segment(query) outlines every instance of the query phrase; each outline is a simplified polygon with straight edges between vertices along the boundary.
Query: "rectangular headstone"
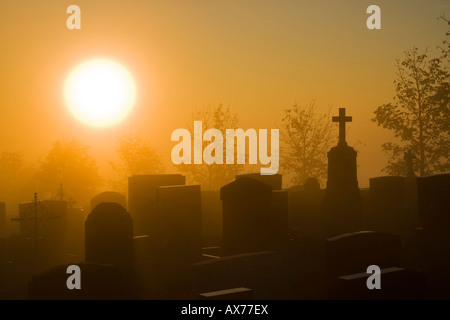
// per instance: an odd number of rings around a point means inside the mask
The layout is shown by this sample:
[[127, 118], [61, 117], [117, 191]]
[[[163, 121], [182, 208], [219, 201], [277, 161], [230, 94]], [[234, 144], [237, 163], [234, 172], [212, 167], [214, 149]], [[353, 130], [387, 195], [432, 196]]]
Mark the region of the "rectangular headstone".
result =
[[370, 188], [360, 188], [360, 194], [362, 202], [363, 210], [363, 229], [366, 230], [370, 230], [374, 231], [369, 227], [369, 224], [371, 216], [371, 211], [373, 211], [370, 206]]
[[273, 218], [272, 205], [272, 187], [252, 178], [243, 177], [228, 184], [221, 188], [221, 197], [223, 208], [223, 244], [224, 254], [229, 255], [250, 252], [270, 250], [272, 246], [272, 242], [274, 235], [272, 227]]
[[19, 217], [20, 233], [22, 237], [30, 242], [38, 257], [39, 257], [35, 264], [38, 270], [42, 270], [50, 268], [60, 264], [64, 262], [65, 249], [67, 230], [67, 211], [68, 205], [66, 201], [48, 200], [43, 201], [19, 203]]
[[302, 236], [317, 238], [322, 238], [323, 234], [322, 217], [322, 205], [324, 194], [323, 190], [293, 190], [289, 190], [289, 230], [298, 230]]
[[272, 187], [273, 190], [281, 190], [282, 188], [282, 175], [280, 174], [268, 175], [262, 175], [259, 173], [249, 173], [247, 174], [240, 174], [236, 175], [236, 180], [242, 178], [246, 177], [247, 178], [252, 178], [259, 181], [264, 183]]
[[417, 182], [417, 177], [413, 175], [405, 176], [405, 210], [407, 222], [409, 223], [411, 229], [413, 229], [412, 234], [414, 234], [416, 229], [421, 227], [419, 217], [418, 197]]
[[0, 237], [6, 237], [6, 205], [4, 202], [0, 202]]
[[401, 256], [401, 237], [397, 235], [367, 231], [352, 233], [326, 239], [326, 264], [328, 277], [333, 278], [354, 273], [365, 272], [370, 265], [377, 265], [381, 268], [397, 266], [400, 264]]
[[288, 236], [288, 222], [289, 218], [288, 205], [288, 191], [284, 190], [277, 190], [272, 192], [272, 199], [271, 203], [272, 215], [271, 223], [272, 231], [272, 240], [271, 249], [275, 251], [283, 251], [287, 248], [289, 239]]
[[222, 246], [222, 204], [220, 200], [220, 191], [201, 191], [202, 220], [202, 232], [203, 240], [202, 245], [207, 247], [216, 246]]
[[[82, 261], [85, 255], [84, 253], [85, 247], [84, 248], [85, 222], [84, 211], [82, 208], [78, 207], [69, 206], [67, 210], [67, 227], [65, 245], [65, 253], [73, 257], [76, 257], [77, 260]], [[76, 261], [72, 259], [71, 262]]]
[[368, 277], [372, 275], [365, 272], [338, 277], [336, 289], [329, 298], [334, 299], [365, 300], [401, 300], [410, 299], [415, 300], [424, 299], [426, 295], [426, 277], [422, 274], [418, 272], [396, 267], [381, 269], [380, 276], [380, 280], [381, 288], [369, 290], [367, 286]]
[[202, 236], [201, 231], [201, 204], [200, 185], [188, 185], [186, 186], [166, 186], [157, 188], [158, 252], [157, 258], [158, 274], [162, 281], [161, 293], [163, 298], [172, 299], [179, 299], [189, 294], [189, 281], [190, 268], [193, 263], [201, 260], [201, 240]]
[[[6, 238], [0, 237], [0, 270], [3, 270], [4, 264], [6, 263], [7, 257], [7, 243]], [[3, 274], [4, 273], [0, 274], [0, 278], [1, 278]]]
[[192, 266], [192, 286], [193, 294], [197, 296], [202, 293], [224, 290], [242, 287], [252, 289], [254, 299], [287, 299], [291, 297], [292, 289], [292, 280], [288, 266], [284, 260], [278, 255], [272, 252], [256, 252], [252, 253], [226, 257], [197, 263]]
[[445, 174], [441, 174], [421, 177], [417, 178], [418, 201], [420, 222], [421, 222], [424, 232], [429, 235], [435, 237], [443, 237], [450, 238], [450, 173]]
[[280, 190], [272, 191], [271, 186], [249, 177], [242, 177], [227, 185], [221, 189], [221, 196], [223, 207], [223, 251], [225, 255], [268, 250], [273, 250], [278, 251], [283, 250], [287, 247], [288, 239], [288, 192]]
[[419, 237], [420, 241], [419, 270], [423, 272], [427, 275], [428, 287], [428, 297], [432, 299], [449, 299], [450, 295], [449, 291], [450, 281], [449, 273], [450, 267], [450, 183], [450, 173], [418, 177], [417, 180], [418, 202], [420, 221], [423, 227]]
[[155, 235], [157, 232], [157, 207], [156, 196], [158, 187], [162, 186], [185, 185], [185, 176], [178, 174], [160, 174], [156, 175], [136, 175], [128, 178], [128, 209], [134, 221], [134, 231], [135, 235]]
[[201, 244], [201, 202], [200, 185], [189, 185], [185, 186], [173, 186], [157, 187], [157, 194], [158, 220], [158, 229], [159, 239], [163, 250], [167, 252], [171, 251], [175, 253], [189, 255], [192, 262], [200, 257], [202, 245]]
[[133, 237], [134, 253], [134, 274], [136, 281], [136, 289], [140, 297], [144, 299], [149, 298], [157, 298], [157, 296], [152, 296], [152, 292], [157, 291], [156, 284], [158, 277], [155, 270], [156, 261], [155, 260], [156, 244], [154, 240], [147, 235], [142, 235]]
[[368, 221], [368, 227], [370, 230], [403, 235], [403, 234], [412, 233], [413, 229], [411, 222], [407, 220], [405, 205], [405, 178], [398, 176], [383, 176], [385, 177], [370, 178], [370, 204], [371, 210]]
[[81, 290], [74, 289], [70, 291], [67, 287], [66, 282], [68, 278], [67, 269], [68, 265], [62, 265], [32, 276], [28, 284], [28, 298], [31, 300], [121, 300], [134, 298], [131, 284], [123, 273], [116, 266], [82, 262], [78, 264], [81, 275]]
[[236, 288], [216, 291], [204, 293], [199, 294], [199, 298], [202, 300], [251, 300], [253, 297], [252, 291], [251, 289], [240, 287], [242, 288]]

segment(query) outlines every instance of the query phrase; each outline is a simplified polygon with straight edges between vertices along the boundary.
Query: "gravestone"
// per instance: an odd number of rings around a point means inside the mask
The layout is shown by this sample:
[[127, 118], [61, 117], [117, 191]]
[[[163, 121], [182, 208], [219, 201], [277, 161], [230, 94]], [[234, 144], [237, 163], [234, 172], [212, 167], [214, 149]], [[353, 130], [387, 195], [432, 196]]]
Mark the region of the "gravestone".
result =
[[132, 286], [128, 280], [116, 266], [81, 262], [76, 265], [80, 267], [81, 279], [81, 290], [74, 289], [70, 291], [67, 287], [66, 282], [70, 275], [66, 273], [68, 265], [62, 265], [32, 276], [28, 284], [28, 298], [31, 300], [116, 300], [133, 299]]
[[211, 190], [203, 191], [202, 189], [201, 194], [202, 218], [202, 232], [203, 240], [202, 245], [205, 247], [222, 246], [222, 204], [220, 198], [220, 191], [209, 191]]
[[241, 288], [236, 288], [216, 291], [204, 293], [199, 294], [200, 301], [201, 300], [252, 300], [253, 298], [253, 294], [251, 289], [240, 287]]
[[80, 207], [69, 206], [67, 210], [67, 226], [65, 246], [65, 252], [67, 256], [65, 263], [68, 263], [72, 261], [76, 260], [83, 261], [85, 254], [85, 247], [84, 243], [85, 233], [85, 222], [84, 209]]
[[418, 263], [419, 265], [419, 271], [426, 273], [429, 286], [429, 291], [428, 296], [432, 299], [450, 299], [450, 293], [448, 289], [450, 285], [449, 269], [450, 265], [450, 173], [418, 177], [417, 180], [419, 215], [422, 226], [422, 232], [419, 233], [420, 247]]
[[373, 265], [377, 265], [381, 268], [399, 266], [401, 262], [401, 237], [397, 235], [383, 233], [370, 231], [359, 232], [341, 235], [326, 240], [326, 267], [328, 278], [333, 280], [337, 277], [366, 271], [368, 266]]
[[220, 192], [223, 208], [223, 247], [224, 253], [229, 255], [247, 252], [264, 251], [271, 248], [274, 233], [272, 224], [273, 216], [271, 204], [272, 202], [272, 190], [271, 186], [251, 178], [244, 177], [236, 180], [222, 187]]
[[39, 238], [47, 237], [51, 237], [53, 241], [62, 242], [66, 231], [67, 203], [66, 201], [46, 200], [41, 201], [36, 199], [34, 202], [19, 203], [19, 218], [20, 232], [24, 237], [33, 238], [36, 231]]
[[128, 178], [128, 209], [134, 221], [134, 231], [135, 235], [146, 235], [155, 236], [157, 233], [157, 204], [156, 200], [157, 188], [161, 186], [185, 185], [185, 176], [178, 174], [160, 174], [156, 175], [136, 175]]
[[405, 178], [398, 176], [384, 176], [384, 177], [370, 178], [370, 201], [371, 211], [369, 227], [370, 230], [403, 235], [414, 232], [413, 231], [412, 221], [408, 220], [407, 218], [405, 207]]
[[[4, 271], [5, 264], [7, 259], [6, 240], [6, 238], [1, 238], [0, 236], [0, 271]], [[2, 281], [1, 281], [4, 275], [4, 272], [0, 272], [0, 289], [2, 286]]]
[[120, 204], [123, 208], [127, 209], [126, 197], [122, 194], [117, 192], [109, 191], [108, 191], [100, 193], [93, 198], [91, 200], [91, 212], [99, 203], [103, 202], [107, 202], [116, 203]]
[[192, 265], [192, 292], [195, 297], [202, 293], [218, 291], [244, 287], [252, 290], [254, 299], [290, 299], [292, 292], [292, 281], [288, 266], [282, 257], [272, 252], [255, 252], [252, 253], [230, 256], [197, 263]]
[[0, 237], [6, 237], [6, 205], [4, 202], [0, 202]]
[[189, 277], [191, 264], [201, 260], [201, 241], [202, 237], [201, 224], [201, 202], [200, 185], [187, 185], [185, 186], [165, 186], [157, 188], [158, 236], [158, 247], [159, 253], [157, 257], [158, 270], [159, 274], [164, 280], [164, 287], [165, 297], [170, 298], [181, 297], [184, 293], [189, 295]]
[[271, 208], [272, 214], [271, 222], [270, 222], [272, 230], [272, 237], [271, 250], [278, 252], [286, 251], [289, 242], [288, 233], [289, 225], [288, 227], [289, 215], [289, 211], [288, 200], [289, 195], [287, 190], [274, 190], [272, 194]]
[[167, 253], [172, 252], [179, 255], [184, 254], [188, 260], [193, 261], [199, 259], [201, 252], [201, 202], [200, 185], [189, 185], [187, 186], [166, 186], [157, 188], [158, 226], [159, 239], [162, 246], [163, 251]]
[[333, 295], [328, 298], [335, 299], [358, 300], [417, 300], [426, 298], [426, 277], [424, 274], [411, 270], [396, 267], [382, 268], [380, 273], [381, 281], [381, 289], [368, 290], [367, 285], [367, 280], [370, 275], [365, 272], [338, 277], [337, 287]]
[[370, 226], [371, 224], [371, 219], [373, 215], [372, 212], [374, 211], [371, 209], [370, 202], [370, 188], [360, 188], [360, 194], [362, 203], [363, 211], [363, 230], [371, 230], [373, 231]]
[[120, 205], [116, 203], [111, 203], [103, 202], [96, 206], [86, 219], [85, 226], [85, 247], [86, 261], [95, 263], [106, 264], [111, 264], [128, 271], [133, 270], [133, 221], [127, 211]]
[[280, 174], [268, 175], [262, 175], [259, 173], [251, 173], [247, 174], [242, 174], [236, 175], [236, 180], [242, 178], [246, 177], [247, 178], [252, 178], [264, 183], [272, 187], [273, 190], [281, 190], [282, 188], [282, 175]]
[[323, 235], [322, 224], [322, 204], [324, 195], [316, 178], [308, 178], [305, 182], [302, 188], [298, 188], [289, 190], [289, 225], [291, 230], [298, 230], [302, 236], [307, 237], [319, 238]]
[[64, 255], [66, 250], [67, 222], [67, 211], [68, 205], [66, 201], [50, 200], [38, 200], [36, 193], [34, 202], [19, 203], [19, 216], [18, 220], [20, 227], [20, 236], [29, 243], [30, 253], [34, 256], [35, 262], [34, 261], [35, 270], [42, 271], [58, 265], [64, 262]]
[[405, 214], [407, 219], [413, 228], [419, 228], [420, 226], [419, 211], [418, 202], [417, 179], [413, 172], [412, 168], [408, 170], [409, 174], [405, 178]]
[[142, 299], [157, 299], [158, 288], [157, 283], [160, 277], [158, 275], [156, 271], [156, 259], [157, 245], [154, 240], [147, 235], [142, 235], [133, 237], [134, 249], [134, 272], [137, 294]]
[[436, 238], [442, 237], [450, 239], [450, 173], [420, 177], [417, 178], [418, 197], [419, 215], [422, 226], [425, 233]]
[[323, 209], [324, 229], [325, 235], [328, 237], [346, 233], [360, 231], [363, 223], [362, 202], [358, 185], [357, 177], [356, 152], [352, 147], [348, 146], [345, 140], [345, 123], [353, 119], [345, 115], [345, 108], [339, 108], [339, 117], [333, 117], [333, 122], [339, 122], [339, 143], [328, 152], [328, 177]]

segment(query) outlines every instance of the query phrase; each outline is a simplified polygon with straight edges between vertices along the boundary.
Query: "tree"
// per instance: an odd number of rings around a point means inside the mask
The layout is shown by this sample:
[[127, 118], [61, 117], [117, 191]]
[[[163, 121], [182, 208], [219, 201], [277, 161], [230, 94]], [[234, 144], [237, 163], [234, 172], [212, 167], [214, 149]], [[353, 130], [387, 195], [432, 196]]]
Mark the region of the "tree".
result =
[[34, 173], [33, 168], [29, 164], [25, 162], [23, 154], [19, 152], [5, 152], [0, 153], [0, 200], [12, 203], [23, 201], [28, 194], [32, 193], [31, 183], [32, 177]]
[[[240, 172], [242, 165], [232, 164], [226, 164], [225, 155], [225, 151], [223, 164], [216, 164], [214, 163], [210, 165], [204, 163], [202, 164], [182, 164], [178, 165], [180, 171], [186, 174], [191, 183], [201, 184], [205, 190], [218, 190], [224, 185], [234, 180], [236, 174]], [[237, 128], [238, 124], [238, 118], [237, 114], [231, 112], [229, 107], [224, 107], [222, 103], [217, 106], [211, 106], [204, 108], [195, 110], [192, 114], [192, 120], [188, 125], [190, 132], [193, 132], [193, 121], [202, 121], [202, 126], [203, 132], [209, 129], [214, 128], [220, 130], [223, 136], [226, 137], [226, 129]], [[203, 141], [202, 150], [210, 142]]]
[[321, 181], [326, 178], [327, 170], [327, 152], [335, 141], [333, 131], [330, 112], [322, 114], [318, 114], [315, 101], [311, 101], [308, 105], [302, 106], [295, 104], [290, 108], [284, 109], [283, 126], [281, 133], [282, 151], [281, 155], [282, 158], [280, 163], [283, 171], [292, 176], [292, 182], [295, 184], [302, 184], [307, 178], [314, 177]]
[[0, 175], [1, 179], [0, 188], [2, 195], [9, 191], [12, 186], [16, 181], [20, 180], [21, 173], [23, 170], [25, 165], [24, 158], [22, 154], [17, 152], [2, 152], [0, 155]]
[[[375, 117], [371, 120], [384, 128], [393, 131], [395, 138], [400, 141], [383, 143], [382, 148], [389, 155], [388, 164], [384, 170], [388, 173], [394, 175], [405, 175], [407, 170], [404, 155], [408, 151], [412, 153], [417, 160], [414, 165], [414, 169], [422, 175], [450, 170], [449, 154], [450, 150], [450, 112], [449, 97], [450, 93], [448, 55], [448, 49], [443, 49], [440, 56], [433, 58], [428, 57], [427, 51], [422, 53], [415, 47], [411, 50], [406, 52], [403, 61], [397, 60], [396, 66], [397, 70], [394, 83], [396, 94], [392, 102], [380, 106], [374, 111]], [[443, 43], [448, 45], [448, 41]]]
[[119, 157], [119, 163], [110, 163], [119, 176], [119, 180], [115, 187], [122, 190], [126, 189], [126, 183], [129, 176], [141, 174], [154, 174], [163, 172], [164, 168], [157, 153], [151, 146], [149, 141], [141, 136], [134, 135], [130, 134], [125, 136], [120, 137], [117, 141], [117, 146], [116, 151]]
[[101, 181], [95, 160], [88, 153], [89, 148], [76, 139], [72, 138], [59, 140], [55, 142], [43, 161], [42, 160], [37, 174], [38, 188], [39, 192], [42, 194], [41, 198], [61, 198], [63, 196], [60, 192], [61, 185], [63, 186], [64, 196], [65, 199], [74, 200], [83, 204], [87, 204], [95, 192]]

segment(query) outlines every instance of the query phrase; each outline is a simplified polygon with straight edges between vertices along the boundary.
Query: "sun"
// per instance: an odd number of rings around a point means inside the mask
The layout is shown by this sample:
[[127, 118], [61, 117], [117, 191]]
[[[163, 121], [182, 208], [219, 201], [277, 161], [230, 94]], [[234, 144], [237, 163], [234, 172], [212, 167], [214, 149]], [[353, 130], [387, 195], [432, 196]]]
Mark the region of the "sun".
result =
[[64, 89], [64, 95], [68, 108], [73, 116], [85, 124], [97, 127], [108, 127], [117, 124], [126, 118], [134, 106], [136, 98], [136, 86], [133, 78], [129, 71], [123, 66], [113, 60], [105, 59], [93, 59], [85, 62], [77, 66], [69, 75], [66, 81]]

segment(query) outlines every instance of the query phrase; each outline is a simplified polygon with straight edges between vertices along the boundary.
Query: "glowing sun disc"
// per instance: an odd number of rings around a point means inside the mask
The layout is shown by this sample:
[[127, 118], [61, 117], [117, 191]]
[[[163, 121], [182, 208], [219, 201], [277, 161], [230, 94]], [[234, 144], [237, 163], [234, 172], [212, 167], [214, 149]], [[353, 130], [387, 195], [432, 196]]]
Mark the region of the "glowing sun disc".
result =
[[64, 90], [66, 103], [72, 115], [82, 122], [88, 125], [98, 127], [107, 127], [118, 123], [125, 119], [133, 108], [136, 98], [136, 86], [133, 78], [127, 69], [113, 60], [105, 59], [95, 59], [83, 63], [76, 67], [69, 75], [66, 81]]

